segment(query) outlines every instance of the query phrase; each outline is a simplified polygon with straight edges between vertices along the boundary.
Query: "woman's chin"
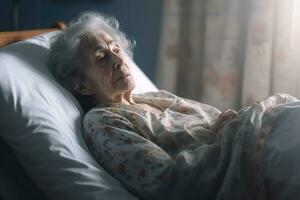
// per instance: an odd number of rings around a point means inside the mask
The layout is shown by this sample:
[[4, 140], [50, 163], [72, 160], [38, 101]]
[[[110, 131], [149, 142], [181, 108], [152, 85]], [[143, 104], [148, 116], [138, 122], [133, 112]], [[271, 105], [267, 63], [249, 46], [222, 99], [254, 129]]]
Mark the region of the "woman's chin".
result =
[[135, 87], [136, 86], [134, 81], [130, 79], [125, 79], [118, 81], [118, 83], [116, 85], [116, 90], [119, 91], [132, 91]]

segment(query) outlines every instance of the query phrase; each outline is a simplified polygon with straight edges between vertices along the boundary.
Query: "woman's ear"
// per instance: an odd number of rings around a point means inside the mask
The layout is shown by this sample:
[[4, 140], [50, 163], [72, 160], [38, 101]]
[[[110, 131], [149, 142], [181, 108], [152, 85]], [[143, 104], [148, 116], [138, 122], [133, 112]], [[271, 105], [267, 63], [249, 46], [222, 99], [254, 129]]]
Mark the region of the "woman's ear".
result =
[[93, 95], [95, 93], [93, 89], [86, 83], [84, 82], [85, 83], [81, 83], [77, 91], [79, 94], [84, 95]]

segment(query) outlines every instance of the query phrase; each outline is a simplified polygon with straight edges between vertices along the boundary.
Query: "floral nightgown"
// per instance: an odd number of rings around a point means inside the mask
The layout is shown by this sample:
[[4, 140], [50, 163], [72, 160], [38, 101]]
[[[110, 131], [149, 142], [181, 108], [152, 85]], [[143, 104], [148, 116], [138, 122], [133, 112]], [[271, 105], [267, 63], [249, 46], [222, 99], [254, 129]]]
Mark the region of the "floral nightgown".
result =
[[217, 134], [212, 133], [209, 128], [215, 121], [221, 112], [214, 107], [194, 101], [178, 97], [170, 93], [162, 91], [132, 96], [135, 102], [154, 106], [163, 110], [160, 114], [147, 111], [132, 106], [115, 103], [107, 104], [102, 104], [88, 112], [84, 119], [84, 138], [91, 152], [97, 161], [133, 193], [143, 199], [225, 199], [241, 199], [245, 200], [254, 198], [251, 193], [257, 188], [259, 194], [260, 187], [253, 186], [253, 182], [257, 181], [254, 174], [261, 173], [255, 171], [259, 166], [261, 151], [254, 148], [264, 143], [264, 138], [269, 130], [269, 126], [276, 112], [269, 113], [270, 117], [263, 117], [267, 110], [287, 101], [285, 97], [275, 97], [241, 111], [237, 117]]

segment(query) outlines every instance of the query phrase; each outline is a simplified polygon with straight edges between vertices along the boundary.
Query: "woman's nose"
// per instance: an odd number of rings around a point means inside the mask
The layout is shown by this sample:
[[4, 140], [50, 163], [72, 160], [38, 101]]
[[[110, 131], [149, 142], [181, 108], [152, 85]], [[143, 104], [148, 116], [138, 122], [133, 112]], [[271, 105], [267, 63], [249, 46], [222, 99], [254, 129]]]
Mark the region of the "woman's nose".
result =
[[114, 53], [115, 52], [112, 52], [112, 56], [113, 68], [115, 70], [119, 69], [123, 64], [124, 60], [122, 56], [122, 55]]

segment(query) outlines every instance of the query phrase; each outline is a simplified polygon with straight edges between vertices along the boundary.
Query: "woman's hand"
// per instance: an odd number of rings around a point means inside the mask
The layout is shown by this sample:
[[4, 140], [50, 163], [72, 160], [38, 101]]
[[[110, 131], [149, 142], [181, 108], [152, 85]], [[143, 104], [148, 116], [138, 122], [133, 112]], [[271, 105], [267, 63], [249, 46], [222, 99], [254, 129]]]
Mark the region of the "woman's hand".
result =
[[227, 110], [226, 111], [221, 113], [218, 117], [218, 118], [214, 124], [210, 127], [210, 130], [214, 132], [215, 133], [216, 133], [221, 129], [225, 126], [224, 125], [237, 116], [237, 112], [233, 110], [229, 109]]

